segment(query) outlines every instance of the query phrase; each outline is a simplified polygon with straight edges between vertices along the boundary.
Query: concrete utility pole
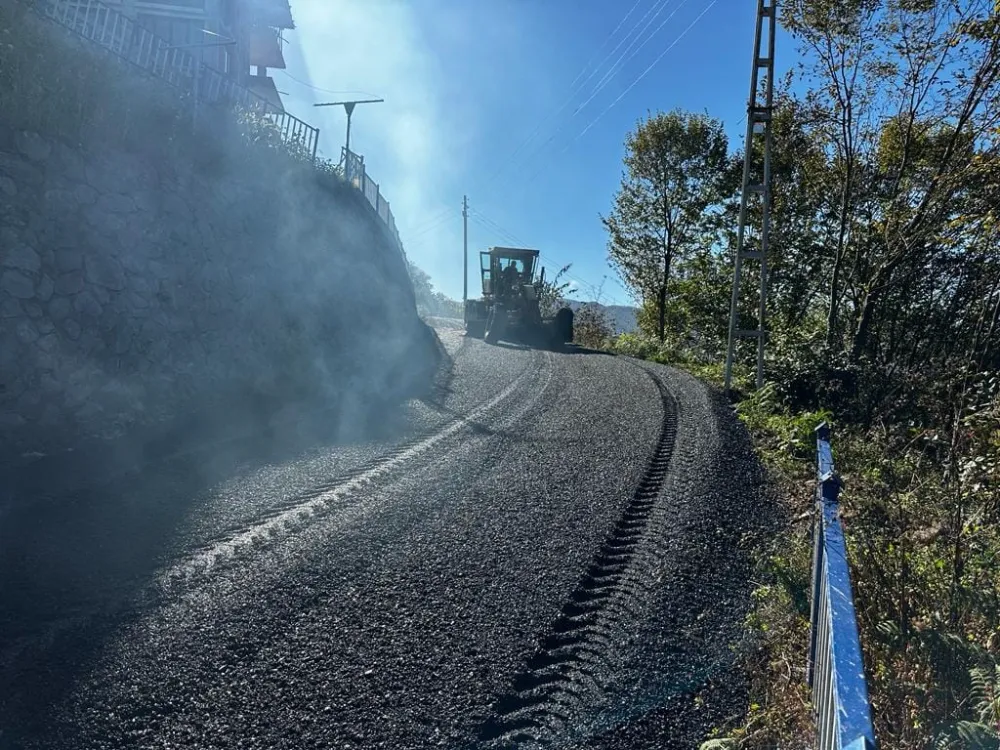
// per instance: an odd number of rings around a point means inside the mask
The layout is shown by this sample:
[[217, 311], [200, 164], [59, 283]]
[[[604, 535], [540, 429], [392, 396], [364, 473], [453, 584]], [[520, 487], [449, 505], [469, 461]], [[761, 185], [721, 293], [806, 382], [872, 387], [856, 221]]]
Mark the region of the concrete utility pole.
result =
[[350, 150], [351, 120], [354, 109], [357, 104], [370, 103], [382, 103], [384, 99], [342, 101], [338, 102], [316, 103], [313, 107], [336, 106], [344, 106], [347, 117], [347, 121], [345, 151], [345, 177], [349, 182], [351, 178], [349, 172], [350, 158], [349, 160]]
[[463, 320], [465, 316], [465, 305], [468, 299], [468, 230], [468, 207], [467, 196], [463, 196], [463, 209], [462, 213], [463, 217]]
[[[735, 346], [739, 338], [757, 338], [756, 388], [763, 386], [767, 273], [767, 257], [770, 221], [771, 193], [771, 162], [770, 158], [772, 139], [771, 124], [773, 95], [776, 0], [758, 0], [754, 50], [748, 108], [743, 175], [729, 324], [727, 353], [725, 364], [725, 391], [730, 391]], [[756, 329], [738, 329], [742, 260], [754, 260], [760, 263], [758, 324]], [[746, 249], [746, 230], [749, 195], [755, 193], [761, 195], [761, 213], [758, 249]], [[753, 139], [756, 134], [763, 137], [762, 181], [755, 184], [751, 179], [751, 161], [753, 157]], [[761, 70], [766, 77], [763, 100], [759, 89]], [[765, 19], [767, 23], [766, 46], [764, 42]]]

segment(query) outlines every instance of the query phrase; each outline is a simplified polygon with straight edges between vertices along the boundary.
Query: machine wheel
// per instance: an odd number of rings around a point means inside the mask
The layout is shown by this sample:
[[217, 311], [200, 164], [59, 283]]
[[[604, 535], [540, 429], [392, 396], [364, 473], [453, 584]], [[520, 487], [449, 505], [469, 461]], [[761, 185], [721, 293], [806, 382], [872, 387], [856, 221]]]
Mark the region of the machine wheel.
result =
[[466, 322], [466, 336], [480, 339], [484, 337], [486, 326], [486, 321], [480, 320], [471, 320]]
[[564, 344], [569, 343], [573, 341], [573, 333], [574, 315], [572, 310], [568, 308], [562, 308], [556, 312], [554, 320], [555, 336], [557, 343]]
[[494, 306], [490, 313], [487, 323], [485, 333], [485, 341], [493, 345], [499, 341], [504, 332], [506, 317], [506, 312], [497, 308], [500, 306]]

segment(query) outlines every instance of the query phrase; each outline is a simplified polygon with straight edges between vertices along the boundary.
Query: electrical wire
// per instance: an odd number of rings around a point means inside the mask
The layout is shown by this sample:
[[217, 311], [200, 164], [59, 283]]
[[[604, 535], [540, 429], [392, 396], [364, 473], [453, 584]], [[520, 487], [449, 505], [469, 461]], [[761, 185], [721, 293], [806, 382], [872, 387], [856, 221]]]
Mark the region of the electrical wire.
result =
[[[626, 35], [604, 59], [596, 69], [584, 80], [583, 85], [590, 81], [597, 72], [621, 47], [631, 37], [633, 45], [636, 40], [662, 11], [665, 6], [670, 0], [656, 0], [653, 4], [632, 28], [630, 32]], [[654, 17], [648, 21], [641, 31], [635, 34], [636, 29], [641, 25], [654, 10], [656, 10]], [[618, 63], [612, 63], [611, 70]], [[573, 112], [579, 111], [579, 107]], [[626, 51], [623, 55], [627, 53], [628, 49]]]
[[[428, 220], [421, 223], [418, 228], [407, 233], [407, 240], [412, 246], [421, 247], [424, 243], [417, 242], [420, 238], [444, 227], [457, 218], [461, 218], [461, 211], [441, 203], [441, 207]], [[530, 244], [475, 208], [469, 205], [469, 218], [483, 229], [516, 246], [526, 247]], [[601, 287], [567, 270], [563, 275], [577, 284], [577, 288], [596, 297]], [[541, 259], [560, 269], [572, 265], [564, 263], [548, 254], [538, 253]], [[630, 291], [620, 284], [615, 278], [610, 279], [625, 292], [629, 295]], [[616, 298], [610, 298], [615, 305], [621, 301]]]
[[[636, 48], [632, 52], [626, 60], [625, 57], [639, 39], [638, 36], [613, 65], [612, 67], [599, 82], [589, 97], [575, 112], [580, 111], [602, 91], [627, 62], [632, 60], [638, 53], [674, 16], [687, 0], [681, 0], [680, 4], [676, 6], [669, 16]], [[640, 33], [640, 36], [667, 7], [663, 6], [650, 20]]]
[[430, 225], [418, 231], [413, 231], [408, 234], [408, 242], [416, 242], [416, 241], [432, 232], [437, 231], [452, 223], [456, 217], [452, 215], [446, 215]]
[[[658, 5], [654, 5], [650, 10], [658, 7], [655, 14], [650, 18], [629, 45], [598, 82], [585, 101], [576, 108], [569, 120], [556, 130], [532, 155], [533, 160], [537, 160], [552, 141], [554, 141], [563, 129], [567, 125], [614, 79], [615, 75], [643, 49], [676, 14], [688, 0], [682, 0], [666, 18], [639, 45], [635, 47], [646, 30], [666, 8], [669, 0], [659, 0]], [[648, 16], [649, 10], [640, 22]], [[503, 184], [509, 184], [509, 180]]]
[[617, 33], [639, 5], [641, 4], [642, 0], [637, 0], [635, 3], [608, 36], [588, 62], [584, 66], [570, 85], [572, 88], [597, 58], [606, 45]]
[[[514, 163], [516, 154], [534, 138], [544, 124], [560, 114], [576, 96], [579, 91], [630, 37], [631, 43], [600, 79], [588, 98], [574, 110], [571, 120], [611, 81], [619, 70], [623, 60], [627, 65], [676, 14], [686, 1], [684, 0], [633, 50], [637, 42], [666, 7], [663, 0], [658, 0], [630, 30], [630, 31], [571, 94], [561, 107], [534, 130], [530, 136], [515, 149], [502, 168], [487, 181], [487, 186], [507, 167]], [[711, 0], [693, 21], [602, 111], [595, 117], [562, 149], [561, 154], [583, 136], [653, 70], [658, 63], [678, 44], [719, 0]], [[499, 225], [476, 212], [479, 223], [519, 244], [525, 244]], [[598, 287], [568, 272], [565, 276], [588, 287], [595, 293]], [[629, 11], [605, 42], [609, 40], [624, 24], [640, 3], [636, 3]], [[562, 128], [560, 126], [534, 154], [538, 155], [556, 138]], [[634, 33], [655, 8], [655, 14], [637, 34]], [[616, 279], [612, 278], [613, 283], [627, 293], [632, 293]], [[540, 165], [528, 180], [532, 179], [543, 169]]]
[[[719, 0], [711, 0], [696, 18], [656, 57], [653, 62], [628, 85], [605, 109], [589, 122], [587, 126], [564, 146], [560, 153], [564, 153], [577, 141], [584, 135], [637, 85], [663, 58], [700, 20]], [[526, 180], [531, 181], [541, 173], [546, 165], [540, 163], [538, 167]]]
[[469, 217], [483, 228], [494, 234], [499, 235], [500, 239], [506, 242], [509, 242], [515, 245], [525, 246], [528, 244], [505, 230], [483, 220], [483, 218], [477, 215], [472, 215]]
[[708, 4], [689, 26], [676, 37], [673, 42], [660, 53], [647, 68], [628, 85], [611, 104], [588, 124], [579, 135], [567, 144], [567, 148], [587, 132], [606, 114], [632, 90], [640, 81], [644, 79], [663, 58], [700, 20], [719, 0], [712, 0]]
[[435, 212], [425, 216], [423, 220], [410, 230], [415, 233], [422, 233], [427, 227], [438, 224], [443, 219], [452, 218], [454, 210], [450, 207], [445, 207], [439, 209]]
[[484, 228], [500, 235], [506, 241], [512, 242], [518, 245], [527, 246], [526, 242], [507, 230], [491, 219], [482, 215], [479, 211], [470, 208], [470, 217]]
[[[407, 242], [413, 247], [419, 248], [425, 244], [420, 239], [435, 231], [442, 229], [457, 218], [461, 218], [461, 212], [453, 207], [443, 204], [428, 220], [421, 223], [413, 230], [407, 233]], [[469, 218], [485, 230], [516, 246], [528, 246], [527, 242], [474, 207], [469, 206]], [[578, 289], [595, 297], [600, 293], [601, 287], [567, 270], [563, 275], [576, 283]], [[546, 253], [539, 253], [540, 258], [554, 267], [561, 269], [570, 265], [563, 262]], [[632, 293], [616, 279], [605, 275], [604, 279], [611, 278], [612, 282], [628, 295]], [[608, 296], [613, 304], [620, 304], [620, 299]]]
[[293, 76], [283, 69], [277, 69], [284, 75], [293, 81], [305, 87], [321, 93], [340, 95], [343, 94], [361, 94], [375, 98], [375, 95], [367, 91], [355, 90], [332, 90], [318, 87]]
[[627, 287], [620, 281], [616, 278], [612, 276], [613, 277], [609, 277], [614, 284], [627, 294], [632, 295], [634, 292]]
[[[558, 109], [551, 113], [539, 123], [527, 138], [519, 144], [509, 156], [503, 161], [501, 165], [487, 180], [485, 185], [490, 186], [498, 176], [514, 162], [517, 154], [533, 140], [541, 132], [542, 128], [564, 111], [573, 101], [577, 95], [629, 37], [650, 12], [648, 11], [631, 30], [601, 61], [581, 83], [577, 83], [591, 63], [597, 57], [597, 53], [588, 62], [570, 85], [571, 93]], [[642, 0], [636, 2], [602, 44], [601, 49], [613, 38], [640, 4]], [[657, 0], [658, 4], [664, 0]]]
[[[526, 242], [515, 234], [480, 212], [470, 207], [469, 212], [469, 217], [482, 228], [492, 233], [499, 235], [503, 240], [519, 246], [528, 246]], [[594, 284], [576, 274], [567, 271], [562, 274], [575, 283], [578, 290], [596, 297], [602, 287]], [[412, 242], [422, 236], [449, 223], [457, 216], [453, 214], [439, 217], [437, 221], [432, 221], [423, 231], [410, 234], [408, 241]], [[561, 270], [571, 264], [565, 264], [547, 254], [539, 253], [540, 259], [550, 263]], [[609, 297], [612, 303], [616, 304], [620, 302], [617, 298]], [[615, 279], [611, 280], [628, 293]]]
[[[470, 207], [470, 217], [484, 228], [499, 234], [505, 239], [521, 246], [528, 246], [526, 242], [474, 208]], [[576, 282], [592, 294], [596, 294], [599, 287], [591, 282], [567, 270], [564, 275], [568, 278]], [[540, 253], [540, 257], [547, 260], [560, 269], [569, 265], [545, 253]], [[610, 277], [612, 281], [627, 294], [631, 294], [630, 290], [621, 284], [617, 279]]]
[[[627, 12], [570, 84], [571, 94], [561, 106], [538, 125], [532, 133], [515, 149], [497, 172], [486, 183], [491, 183], [512, 161], [517, 154], [534, 139], [543, 126], [563, 112], [582, 89], [628, 39], [633, 39], [625, 51], [598, 82], [596, 91], [581, 105], [574, 110], [573, 117], [579, 112], [613, 76], [616, 67], [645, 31], [662, 11], [669, 0], [658, 0], [587, 76], [577, 85], [581, 78], [607, 45], [625, 24], [642, 2], [637, 0]], [[413, 243], [430, 233], [442, 228], [455, 218], [453, 212], [458, 210], [446, 206], [409, 233], [408, 241]], [[313, 91], [336, 95], [353, 94], [374, 95], [364, 90], [332, 90], [313, 85], [294, 76], [283, 69], [278, 71], [292, 81]], [[497, 232], [518, 245], [527, 244], [496, 223], [477, 212], [479, 223], [488, 230]], [[565, 272], [567, 277], [595, 291], [598, 287], [575, 275]], [[629, 60], [652, 38], [675, 13], [677, 9], [635, 50]], [[659, 8], [637, 35], [633, 36], [636, 30], [653, 10]], [[542, 148], [554, 139], [554, 134]]]

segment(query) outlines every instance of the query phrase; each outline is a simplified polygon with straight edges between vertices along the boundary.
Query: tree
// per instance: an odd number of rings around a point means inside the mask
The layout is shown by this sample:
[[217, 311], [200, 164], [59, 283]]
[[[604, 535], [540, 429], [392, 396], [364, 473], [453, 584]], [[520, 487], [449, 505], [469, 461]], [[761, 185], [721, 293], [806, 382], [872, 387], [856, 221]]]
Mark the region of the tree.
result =
[[675, 261], [689, 256], [701, 243], [706, 210], [721, 197], [725, 182], [728, 142], [720, 122], [707, 116], [676, 111], [651, 114], [626, 137], [625, 170], [610, 213], [601, 219], [609, 234], [608, 244], [610, 260], [625, 282], [644, 303], [653, 302], [656, 310], [656, 333], [661, 342], [666, 336], [667, 300]]
[[418, 311], [423, 315], [447, 317], [462, 317], [463, 313], [461, 301], [451, 299], [442, 293], [435, 291], [429, 275], [411, 262], [408, 262], [408, 268], [415, 295]]
[[[992, 0], [785, 0], [783, 25], [799, 40], [803, 62], [800, 72], [801, 97], [779, 93], [773, 119], [771, 274], [769, 279], [770, 379], [780, 402], [796, 408], [830, 408], [852, 436], [853, 449], [843, 448], [858, 471], [852, 481], [852, 564], [860, 629], [870, 673], [876, 733], [887, 748], [958, 747], [950, 742], [934, 742], [941, 727], [970, 729], [976, 686], [968, 674], [979, 674], [979, 692], [994, 698], [996, 687], [981, 675], [997, 659], [998, 552], [1000, 433], [996, 429], [1000, 395], [1000, 243], [1000, 7]], [[988, 741], [996, 744], [994, 715]], [[969, 747], [974, 735], [960, 731]], [[697, 291], [683, 290], [685, 301]]]
[[[806, 127], [810, 113], [804, 102], [793, 96], [782, 85], [782, 91], [776, 92], [772, 121], [771, 180], [771, 229], [769, 239], [768, 271], [769, 330], [800, 333], [807, 337], [823, 333], [831, 311], [829, 296], [824, 294], [823, 278], [828, 278], [830, 263], [828, 256], [829, 224], [822, 218], [837, 215], [844, 199], [831, 189], [832, 171], [826, 155]], [[730, 224], [736, 225], [735, 210]]]
[[972, 173], [974, 144], [984, 144], [1000, 122], [1000, 32], [994, 0], [970, 0], [961, 4], [945, 0], [790, 0], [784, 5], [783, 24], [797, 37], [808, 61], [802, 75], [811, 86], [806, 100], [809, 134], [828, 157], [832, 179], [830, 192], [839, 196], [839, 205], [823, 218], [831, 230], [824, 255], [829, 261], [827, 340], [832, 346], [843, 334], [852, 361], [884, 354], [883, 325], [898, 317], [898, 295], [935, 264], [946, 246], [941, 242]]
[[584, 347], [600, 350], [606, 348], [609, 341], [613, 338], [614, 330], [613, 326], [609, 320], [606, 312], [599, 303], [585, 304], [576, 311], [574, 322], [574, 342]]
[[568, 264], [563, 267], [550, 279], [545, 279], [541, 284], [538, 296], [540, 310], [543, 316], [553, 315], [558, 309], [565, 306], [563, 298], [571, 284], [560, 280], [569, 270], [572, 264]]
[[407, 262], [408, 269], [415, 295], [418, 305], [425, 305], [433, 298], [433, 285], [429, 275], [410, 261]]
[[[1000, 548], [1000, 175], [1000, 3], [987, 0], [783, 0], [783, 26], [798, 39], [802, 61], [795, 75], [776, 86], [771, 122], [771, 227], [768, 262], [768, 389], [744, 403], [744, 416], [758, 409], [757, 438], [775, 429], [764, 422], [809, 424], [828, 409], [844, 427], [842, 449], [852, 467], [849, 532], [859, 625], [870, 675], [876, 733], [886, 748], [973, 746], [995, 746], [1000, 579], [995, 571]], [[738, 152], [726, 159], [712, 148], [717, 139], [696, 134], [692, 116], [675, 113], [650, 117], [628, 135], [624, 174], [607, 225], [611, 260], [641, 301], [639, 316], [643, 329], [669, 336], [679, 362], [719, 363], [724, 350], [731, 262], [720, 248], [733, 248], [738, 214]], [[741, 748], [784, 746], [757, 713]], [[804, 545], [796, 574], [808, 579], [808, 548]], [[769, 701], [780, 678], [772, 675], [766, 694]]]
[[829, 157], [835, 178], [828, 187], [837, 200], [825, 216], [834, 226], [825, 247], [830, 264], [827, 292], [827, 345], [832, 346], [838, 333], [843, 292], [842, 278], [860, 189], [858, 163], [864, 151], [863, 134], [870, 123], [865, 120], [876, 98], [876, 76], [872, 75], [877, 47], [875, 29], [880, 0], [790, 0], [783, 10], [783, 25], [797, 35], [801, 46], [811, 62], [813, 74], [823, 79], [824, 85], [810, 89], [807, 95], [808, 118], [812, 123], [812, 134], [820, 136], [819, 145]]

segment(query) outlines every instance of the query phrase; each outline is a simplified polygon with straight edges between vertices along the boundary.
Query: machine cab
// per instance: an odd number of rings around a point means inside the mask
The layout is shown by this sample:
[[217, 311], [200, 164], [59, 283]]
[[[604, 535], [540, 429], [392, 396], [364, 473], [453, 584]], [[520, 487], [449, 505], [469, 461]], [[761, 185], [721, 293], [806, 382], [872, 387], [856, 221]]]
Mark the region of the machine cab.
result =
[[501, 247], [493, 247], [488, 250], [480, 253], [483, 295], [503, 294], [507, 289], [533, 284], [536, 264], [539, 254], [538, 250]]

